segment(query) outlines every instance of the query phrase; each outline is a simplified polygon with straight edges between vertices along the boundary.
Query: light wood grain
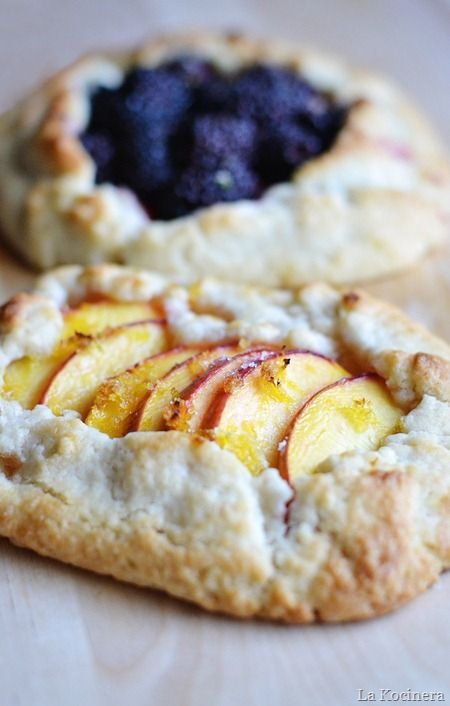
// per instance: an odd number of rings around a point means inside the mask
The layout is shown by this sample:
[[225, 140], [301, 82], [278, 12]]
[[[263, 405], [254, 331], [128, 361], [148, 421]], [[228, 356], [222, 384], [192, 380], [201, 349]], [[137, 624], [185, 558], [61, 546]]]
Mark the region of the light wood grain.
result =
[[[365, 624], [295, 628], [259, 623], [242, 623], [207, 614], [154, 592], [139, 590], [37, 557], [0, 539], [0, 706], [124, 706], [233, 706], [243, 704], [251, 706], [350, 706], [357, 703], [358, 689], [442, 690], [450, 702], [449, 656], [450, 652], [450, 576], [445, 576], [433, 589], [395, 614]], [[21, 0], [0, 0], [0, 64], [4, 68], [0, 80], [0, 108], [5, 108], [44, 75], [73, 59], [81, 52], [98, 45], [124, 44], [163, 29], [196, 25], [242, 27], [268, 35], [272, 33], [325, 46], [395, 75], [430, 113], [450, 144], [449, 56], [450, 52], [450, 5], [448, 0], [304, 0], [254, 0], [213, 3], [203, 0], [193, 2], [122, 0], [42, 0], [32, 3]], [[450, 251], [445, 249], [431, 257], [414, 270], [368, 287], [371, 291], [398, 304], [449, 340]], [[0, 250], [0, 300], [23, 287], [30, 287], [34, 276], [5, 252]]]

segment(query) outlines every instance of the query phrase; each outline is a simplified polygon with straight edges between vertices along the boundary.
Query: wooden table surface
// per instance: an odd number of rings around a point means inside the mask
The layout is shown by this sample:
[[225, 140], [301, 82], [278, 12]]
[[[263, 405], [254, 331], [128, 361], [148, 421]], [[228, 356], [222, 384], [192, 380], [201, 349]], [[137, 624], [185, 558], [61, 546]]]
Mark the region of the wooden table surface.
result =
[[[381, 690], [442, 692], [450, 702], [450, 575], [445, 575], [434, 588], [395, 614], [368, 623], [340, 626], [287, 627], [271, 624], [239, 622], [206, 614], [155, 592], [141, 590], [48, 561], [0, 540], [0, 706], [217, 706], [326, 706], [350, 706], [373, 691], [379, 703], [382, 699]], [[324, 46], [396, 76], [428, 111], [450, 145], [450, 0], [228, 0], [224, 2], [160, 0], [42, 0], [32, 3], [25, 0], [0, 0], [0, 110], [5, 108], [44, 75], [74, 59], [79, 53], [96, 46], [123, 45], [163, 30], [199, 25], [246, 29], [262, 34], [298, 39]], [[412, 272], [371, 286], [370, 290], [403, 306], [410, 314], [450, 340], [449, 300], [450, 278], [450, 249], [435, 254]], [[0, 250], [0, 299], [32, 283], [33, 275], [6, 253]]]

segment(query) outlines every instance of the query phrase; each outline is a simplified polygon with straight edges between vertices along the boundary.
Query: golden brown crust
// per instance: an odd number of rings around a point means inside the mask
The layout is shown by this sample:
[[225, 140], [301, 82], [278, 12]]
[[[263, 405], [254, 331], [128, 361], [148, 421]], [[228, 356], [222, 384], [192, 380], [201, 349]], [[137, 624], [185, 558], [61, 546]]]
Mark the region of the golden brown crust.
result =
[[50, 106], [46, 116], [36, 135], [36, 150], [40, 157], [40, 162], [48, 168], [51, 173], [60, 174], [76, 171], [83, 166], [85, 158], [82, 148], [76, 137], [68, 132], [68, 124], [70, 116], [71, 95], [67, 92], [56, 96]]
[[[428, 548], [417, 542], [418, 529], [414, 494], [417, 489], [416, 480], [403, 471], [372, 470], [347, 482], [345, 521], [328, 527], [325, 509], [315, 524], [315, 532], [319, 535], [329, 533], [323, 562], [313, 566], [316, 572], [311, 581], [308, 597], [299, 606], [297, 592], [286, 590], [286, 582], [283, 571], [274, 583], [269, 605], [265, 607], [264, 614], [273, 617], [283, 617], [293, 622], [309, 622], [316, 620], [331, 622], [369, 618], [393, 610], [424, 590], [437, 579], [440, 563]], [[316, 507], [321, 505], [320, 484], [315, 478], [314, 487], [303, 488], [302, 502], [310, 503], [309, 493], [314, 493]], [[332, 516], [334, 510], [331, 496], [329, 511]], [[285, 566], [285, 574], [294, 567]], [[337, 499], [342, 488], [336, 488]], [[316, 551], [321, 552], [319, 541]]]
[[[443, 569], [450, 567], [450, 404], [448, 398], [450, 348], [395, 309], [359, 291], [339, 292], [325, 285], [314, 285], [295, 292], [250, 288], [206, 279], [188, 288], [171, 284], [159, 275], [112, 266], [63, 268], [40, 279], [35, 295], [18, 296], [1, 310], [4, 336], [0, 345], [3, 366], [16, 357], [51, 349], [62, 326], [59, 308], [95, 295], [111, 295], [125, 301], [158, 298], [165, 311], [174, 342], [187, 343], [238, 337], [307, 348], [351, 362], [354, 371], [376, 369], [385, 377], [399, 405], [405, 410], [400, 432], [387, 438], [377, 451], [349, 453], [327, 459], [316, 474], [297, 478], [291, 488], [273, 468], [254, 478], [236, 457], [212, 442], [184, 432], [135, 433], [113, 440], [70, 416], [56, 417], [43, 405], [27, 412], [14, 402], [0, 399], [0, 533], [18, 544], [69, 563], [144, 586], [159, 588], [207, 608], [243, 617], [257, 616], [289, 622], [335, 621], [368, 618], [396, 608], [432, 584]], [[53, 324], [42, 337], [23, 336], [23, 322], [31, 306], [35, 315], [53, 312]]]
[[[325, 570], [318, 579], [315, 589], [319, 592], [318, 613], [323, 620], [341, 620], [350, 614], [356, 618], [364, 618], [385, 613], [412, 598], [418, 591], [423, 590], [436, 580], [436, 561], [428, 552], [417, 550], [414, 539], [416, 533], [414, 512], [410, 512], [413, 504], [412, 489], [413, 482], [405, 473], [393, 471], [373, 471], [358, 480], [349, 499], [349, 514], [353, 531], [342, 537], [340, 550], [334, 549]], [[370, 519], [368, 524], [367, 513]]]
[[0, 454], [0, 466], [6, 478], [10, 479], [21, 469], [22, 463], [20, 459], [14, 454]]
[[[449, 233], [450, 171], [445, 151], [433, 132], [393, 85], [371, 74], [351, 68], [322, 53], [287, 44], [251, 39], [245, 36], [202, 32], [162, 37], [135, 51], [86, 57], [49, 80], [43, 87], [0, 120], [0, 200], [2, 204], [2, 227], [11, 245], [32, 264], [43, 269], [59, 263], [113, 261], [151, 268], [182, 279], [211, 275], [254, 283], [265, 282], [270, 286], [293, 286], [318, 279], [339, 283], [364, 280], [409, 266]], [[332, 149], [298, 169], [291, 182], [270, 188], [260, 201], [216, 205], [172, 222], [151, 222], [131, 192], [108, 185], [94, 185], [94, 165], [77, 138], [88, 120], [90, 90], [94, 85], [117, 86], [129, 66], [152, 65], [185, 51], [202, 53], [228, 71], [255, 60], [286, 64], [305, 75], [308, 80], [352, 106], [345, 125]]]

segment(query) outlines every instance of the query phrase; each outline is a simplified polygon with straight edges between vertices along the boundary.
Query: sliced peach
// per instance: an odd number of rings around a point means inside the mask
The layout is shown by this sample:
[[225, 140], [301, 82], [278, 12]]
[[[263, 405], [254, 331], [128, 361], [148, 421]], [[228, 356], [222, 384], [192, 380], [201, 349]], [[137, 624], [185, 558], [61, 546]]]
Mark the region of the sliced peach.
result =
[[243, 351], [237, 346], [217, 346], [206, 350], [192, 357], [175, 367], [156, 383], [150, 392], [141, 409], [133, 428], [140, 431], [158, 431], [166, 428], [165, 414], [170, 414], [174, 403], [178, 403], [181, 392], [197, 378], [203, 375], [214, 362], [222, 357], [224, 360]]
[[32, 409], [40, 400], [50, 380], [56, 372], [76, 350], [86, 345], [90, 341], [89, 337], [76, 336], [61, 342], [49, 356], [25, 357], [12, 362], [7, 368], [5, 372], [2, 394], [19, 402], [25, 408]]
[[137, 408], [154, 383], [161, 378], [176, 365], [197, 354], [199, 349], [184, 347], [178, 347], [145, 359], [134, 367], [104, 381], [98, 389], [92, 405], [86, 418], [85, 423], [96, 428], [112, 437], [119, 437], [126, 434], [130, 426]]
[[146, 302], [116, 302], [105, 300], [94, 302], [85, 302], [73, 309], [68, 310], [64, 316], [64, 326], [60, 343], [49, 356], [25, 357], [12, 362], [6, 370], [1, 394], [19, 402], [26, 408], [32, 409], [41, 399], [50, 380], [63, 364], [76, 350], [85, 346], [89, 339], [88, 334], [95, 334], [118, 325], [152, 319], [156, 317], [156, 305]]
[[62, 338], [68, 338], [77, 333], [88, 334], [97, 334], [109, 328], [114, 328], [129, 323], [160, 318], [160, 314], [154, 305], [148, 302], [118, 302], [106, 300], [98, 302], [84, 302], [77, 307], [67, 311], [64, 316], [64, 326]]
[[300, 475], [313, 473], [319, 464], [331, 455], [353, 450], [369, 450], [377, 448], [384, 438], [397, 430], [401, 413], [394, 403], [382, 379], [375, 375], [363, 375], [358, 377], [344, 379], [320, 391], [307, 401], [294, 420], [284, 441], [281, 445], [280, 460], [280, 470], [285, 477], [292, 479]]
[[233, 375], [239, 370], [241, 374], [247, 368], [255, 367], [258, 363], [278, 354], [275, 350], [268, 348], [253, 349], [224, 361], [220, 361], [212, 365], [204, 375], [197, 379], [182, 392], [179, 399], [171, 405], [165, 416], [168, 427], [182, 431], [198, 431], [202, 426], [203, 420], [216, 394], [227, 384], [233, 385]]
[[254, 367], [245, 367], [236, 373], [235, 379], [230, 382], [217, 394], [202, 423], [202, 429], [214, 429], [214, 437], [219, 445], [235, 453], [255, 475], [268, 466], [276, 466], [278, 458], [278, 444], [285, 434], [293, 416], [311, 394], [348, 374], [346, 370], [335, 362], [316, 354], [300, 350], [280, 352], [276, 356], [257, 362]]
[[166, 328], [163, 322], [147, 321], [118, 327], [92, 340], [80, 350], [76, 351], [62, 366], [50, 382], [41, 401], [56, 414], [61, 414], [65, 410], [74, 410], [85, 416], [100, 384], [107, 378], [125, 370], [143, 359], [164, 349], [166, 345]]

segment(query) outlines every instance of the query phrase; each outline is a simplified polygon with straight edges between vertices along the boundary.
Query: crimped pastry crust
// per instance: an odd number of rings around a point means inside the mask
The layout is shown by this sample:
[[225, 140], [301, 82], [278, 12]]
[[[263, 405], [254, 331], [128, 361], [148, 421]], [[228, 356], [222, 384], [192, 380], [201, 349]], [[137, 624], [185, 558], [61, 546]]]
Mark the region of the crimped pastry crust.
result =
[[62, 328], [61, 306], [103, 293], [125, 301], [161, 296], [174, 343], [212, 342], [237, 337], [306, 348], [339, 359], [354, 373], [371, 370], [383, 375], [398, 405], [404, 410], [400, 432], [388, 437], [378, 450], [330, 457], [315, 475], [298, 477], [291, 486], [272, 468], [255, 478], [233, 454], [196, 435], [179, 432], [139, 432], [115, 440], [87, 426], [72, 413], [57, 418], [44, 405], [27, 412], [18, 403], [0, 399], [0, 533], [15, 542], [49, 556], [129, 582], [159, 588], [207, 608], [243, 617], [257, 616], [290, 622], [333, 621], [368, 618], [395, 608], [427, 588], [450, 563], [450, 347], [393, 308], [360, 292], [341, 293], [326, 285], [312, 285], [297, 291], [268, 290], [204, 280], [189, 288], [172, 284], [157, 274], [106, 265], [83, 269], [76, 266], [61, 269], [42, 277], [34, 294], [16, 296], [2, 308], [0, 318], [0, 362], [2, 369], [15, 357], [52, 350]]
[[[442, 241], [449, 229], [450, 171], [444, 150], [426, 122], [391, 83], [370, 73], [352, 69], [334, 57], [286, 44], [252, 40], [244, 36], [200, 33], [165, 37], [132, 52], [89, 56], [57, 75], [0, 120], [0, 221], [6, 239], [21, 256], [40, 269], [71, 262], [90, 264], [109, 261], [145, 267], [179, 278], [213, 276], [270, 286], [294, 286], [319, 279], [336, 283], [364, 281], [405, 267], [420, 259], [428, 249]], [[258, 61], [280, 63], [295, 68], [315, 86], [334, 94], [338, 101], [352, 106], [345, 125], [331, 150], [299, 167], [290, 182], [270, 187], [260, 200], [219, 204], [169, 222], [151, 221], [131, 191], [106, 184], [94, 185], [95, 165], [77, 138], [89, 120], [89, 91], [96, 85], [112, 87], [120, 84], [125, 72], [134, 65], [153, 65], [186, 51], [203, 55], [227, 70]]]

